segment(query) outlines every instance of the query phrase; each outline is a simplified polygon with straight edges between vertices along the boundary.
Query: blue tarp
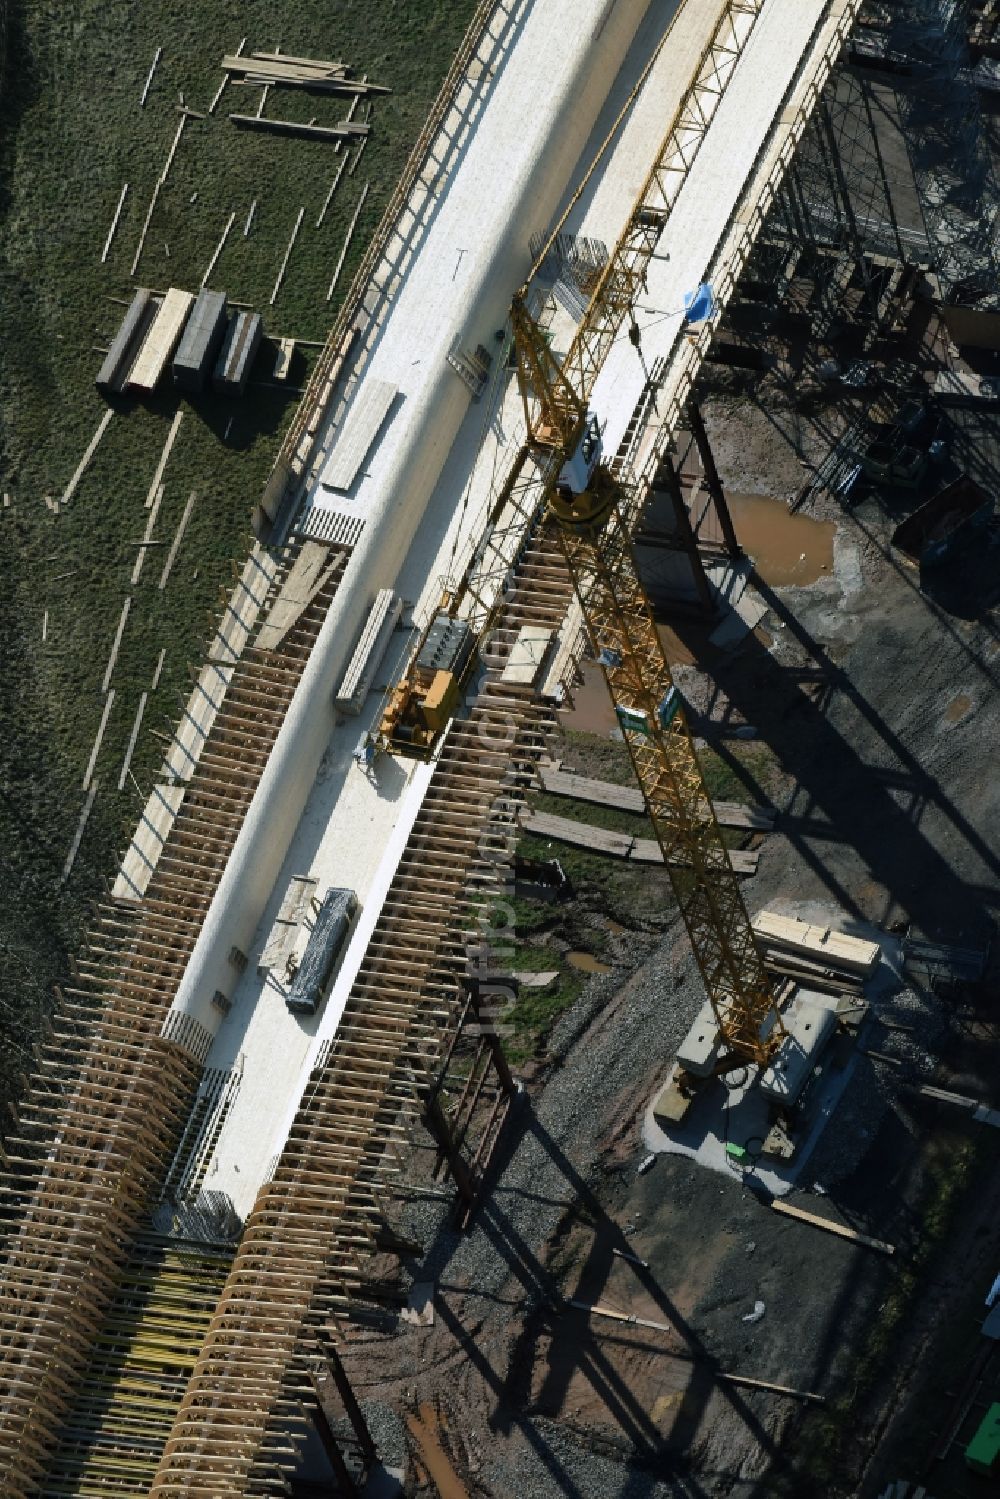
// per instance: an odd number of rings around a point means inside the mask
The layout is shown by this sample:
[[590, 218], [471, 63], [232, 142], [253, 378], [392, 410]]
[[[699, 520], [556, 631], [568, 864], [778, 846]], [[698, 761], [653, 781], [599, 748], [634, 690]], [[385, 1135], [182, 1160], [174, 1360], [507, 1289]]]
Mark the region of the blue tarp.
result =
[[694, 292], [685, 293], [684, 298], [685, 320], [688, 324], [708, 320], [712, 316], [715, 310], [715, 300], [712, 288], [709, 283], [701, 283]]

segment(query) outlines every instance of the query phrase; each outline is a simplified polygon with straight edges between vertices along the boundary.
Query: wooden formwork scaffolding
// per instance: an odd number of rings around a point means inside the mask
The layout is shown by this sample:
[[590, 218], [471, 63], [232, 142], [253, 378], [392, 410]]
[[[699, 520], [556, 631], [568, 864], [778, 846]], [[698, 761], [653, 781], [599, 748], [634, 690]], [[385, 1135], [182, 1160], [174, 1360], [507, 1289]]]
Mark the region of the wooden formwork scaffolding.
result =
[[391, 1223], [395, 1205], [405, 1195], [404, 1152], [414, 1126], [429, 1127], [457, 1184], [462, 1207], [472, 1205], [513, 1088], [494, 1030], [478, 1015], [476, 985], [467, 981], [468, 954], [483, 913], [499, 895], [520, 807], [546, 741], [551, 719], [530, 688], [501, 680], [506, 653], [524, 624], [559, 629], [571, 598], [568, 574], [547, 530], [529, 539], [497, 624], [495, 657], [471, 712], [451, 728], [328, 1053], [314, 1070], [271, 1180], [262, 1187], [150, 1493], [158, 1499], [221, 1499], [227, 1495], [281, 1493], [297, 1459], [296, 1444], [315, 1405], [315, 1372], [329, 1348], [399, 1298], [399, 1279], [385, 1273], [385, 1249], [404, 1242]]
[[[6, 1151], [0, 1198], [8, 1224], [0, 1289], [0, 1375], [6, 1396], [0, 1415], [0, 1476], [5, 1499], [37, 1494], [50, 1467], [55, 1433], [64, 1421], [134, 1240], [160, 1191], [197, 1088], [204, 1057], [196, 1027], [161, 1035], [180, 978], [346, 561], [347, 552], [332, 551], [339, 563], [276, 651], [248, 648], [238, 663], [141, 906], [114, 901], [99, 907], [88, 946], [59, 1000], [51, 1037], [44, 1046]], [[297, 544], [285, 558], [269, 595], [274, 598], [294, 559]]]
[[144, 1233], [134, 1245], [102, 1323], [68, 1415], [57, 1435], [43, 1489], [45, 1499], [69, 1499], [96, 1491], [145, 1493], [155, 1473], [158, 1454], [189, 1379], [232, 1260], [232, 1245], [175, 1241], [169, 1235]]

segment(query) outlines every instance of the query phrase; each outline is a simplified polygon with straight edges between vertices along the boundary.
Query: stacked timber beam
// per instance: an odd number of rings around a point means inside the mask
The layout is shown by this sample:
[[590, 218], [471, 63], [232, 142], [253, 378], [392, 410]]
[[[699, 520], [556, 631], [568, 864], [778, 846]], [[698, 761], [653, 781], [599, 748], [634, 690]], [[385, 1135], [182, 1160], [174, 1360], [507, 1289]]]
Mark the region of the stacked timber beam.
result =
[[298, 88], [310, 93], [327, 93], [345, 96], [365, 96], [389, 94], [391, 90], [387, 87], [351, 77], [351, 67], [339, 61], [326, 61], [260, 51], [223, 56], [221, 67], [233, 81], [253, 86]]
[[248, 114], [231, 113], [228, 118], [239, 129], [275, 134], [323, 142], [335, 142], [363, 139], [370, 133], [371, 125], [366, 122], [344, 121], [332, 126], [323, 126], [309, 122], [301, 122]]
[[[114, 901], [100, 907], [89, 944], [59, 1002], [51, 1040], [44, 1048], [7, 1146], [0, 1200], [8, 1220], [0, 1294], [0, 1373], [6, 1397], [0, 1416], [0, 1475], [5, 1499], [59, 1493], [46, 1487], [59, 1430], [69, 1416], [105, 1314], [112, 1303], [131, 1248], [158, 1197], [196, 1092], [206, 1047], [198, 1026], [164, 1037], [160, 1032], [286, 711], [339, 581], [347, 553], [339, 551], [340, 565], [276, 651], [248, 648], [233, 668], [232, 678], [141, 906]], [[274, 597], [293, 558], [289, 553], [271, 588]], [[135, 1436], [158, 1445], [156, 1424]]]
[[393, 1199], [404, 1191], [400, 1154], [416, 1122], [429, 1123], [467, 1201], [474, 1198], [481, 1169], [507, 1104], [505, 1078], [478, 1058], [472, 1092], [491, 1076], [489, 1106], [473, 1137], [469, 1091], [447, 1092], [454, 1031], [470, 1011], [464, 974], [470, 937], [485, 903], [495, 898], [500, 871], [513, 849], [517, 816], [546, 748], [549, 714], [526, 687], [501, 681], [506, 655], [525, 625], [559, 628], [569, 603], [570, 581], [552, 537], [546, 531], [529, 541], [512, 580], [495, 636], [498, 651], [470, 717], [452, 725], [331, 1046], [315, 1067], [272, 1178], [261, 1190], [245, 1231], [234, 1266], [150, 1493], [152, 1499], [210, 1499], [278, 1492], [295, 1462], [294, 1442], [311, 1400], [311, 1373], [328, 1332], [348, 1350], [351, 1324], [372, 1317], [376, 1259]]

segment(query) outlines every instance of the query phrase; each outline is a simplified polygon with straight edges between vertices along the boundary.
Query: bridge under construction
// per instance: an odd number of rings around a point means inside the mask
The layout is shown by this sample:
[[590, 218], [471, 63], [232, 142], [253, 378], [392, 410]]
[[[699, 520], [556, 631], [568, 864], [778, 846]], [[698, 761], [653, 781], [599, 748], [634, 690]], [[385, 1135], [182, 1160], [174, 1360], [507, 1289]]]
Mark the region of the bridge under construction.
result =
[[[461, 1222], [474, 1214], [517, 1092], [495, 1021], [499, 979], [478, 961], [508, 877], [520, 813], [593, 633], [580, 568], [548, 504], [557, 473], [547, 471], [511, 306], [525, 308], [541, 354], [595, 415], [606, 468], [617, 486], [623, 549], [666, 470], [720, 322], [766, 231], [801, 203], [814, 140], [847, 105], [837, 68], [870, 37], [861, 0], [483, 0], [333, 328], [255, 512], [257, 540], [232, 591], [134, 837], [67, 983], [6, 1148], [0, 1322], [0, 1473], [9, 1499], [118, 1495], [194, 1499], [287, 1494], [310, 1453], [332, 1494], [362, 1493], [381, 1456], [344, 1367], [344, 1347], [408, 1297], [398, 1266], [415, 1249], [399, 1213], [409, 1191], [454, 1192]], [[426, 671], [421, 754], [384, 729], [415, 660]], [[847, 221], [846, 236], [906, 234], [874, 204], [880, 165], [871, 159], [868, 225]], [[775, 1047], [755, 1011], [749, 1054], [765, 1067]], [[420, 1140], [430, 1140], [440, 1170], [419, 1184]], [[930, 2], [909, 6], [911, 26], [938, 24]]]

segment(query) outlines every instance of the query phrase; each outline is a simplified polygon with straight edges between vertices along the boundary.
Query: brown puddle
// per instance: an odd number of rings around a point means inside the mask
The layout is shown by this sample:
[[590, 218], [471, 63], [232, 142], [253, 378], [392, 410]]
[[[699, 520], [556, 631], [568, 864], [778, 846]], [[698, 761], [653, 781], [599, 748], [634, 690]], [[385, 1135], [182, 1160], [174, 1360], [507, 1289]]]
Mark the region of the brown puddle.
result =
[[785, 503], [766, 496], [728, 493], [727, 498], [738, 540], [755, 563], [756, 570], [763, 581], [774, 586], [809, 585], [832, 570], [835, 523], [790, 513]]
[[964, 693], [959, 693], [950, 702], [945, 713], [946, 720], [951, 723], [957, 723], [971, 711], [974, 705], [971, 697]]
[[571, 966], [580, 971], [596, 974], [609, 974], [612, 970], [610, 966], [600, 961], [590, 954], [584, 951], [574, 951], [566, 954], [567, 961]]
[[418, 1414], [407, 1416], [407, 1427], [418, 1445], [424, 1466], [441, 1499], [469, 1499], [469, 1493], [444, 1450], [437, 1434], [440, 1422], [437, 1412], [431, 1403], [425, 1402], [420, 1405]]

